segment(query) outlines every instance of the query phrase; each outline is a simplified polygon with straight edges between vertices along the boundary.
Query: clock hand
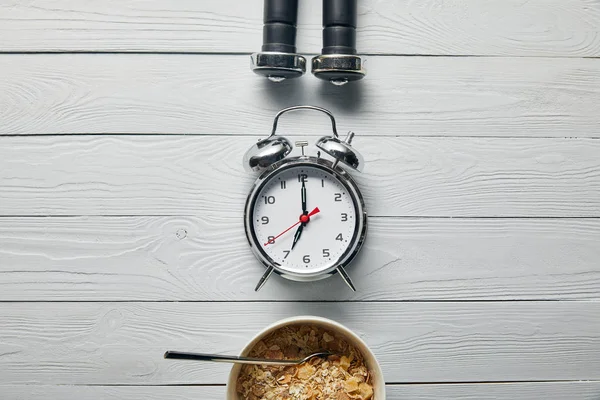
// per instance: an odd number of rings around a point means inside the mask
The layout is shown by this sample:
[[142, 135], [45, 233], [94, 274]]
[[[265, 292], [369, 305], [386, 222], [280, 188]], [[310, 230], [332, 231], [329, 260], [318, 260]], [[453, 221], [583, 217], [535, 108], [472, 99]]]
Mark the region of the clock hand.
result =
[[307, 208], [306, 193], [305, 179], [302, 179], [301, 195], [302, 211], [303, 215], [299, 218], [301, 223], [296, 232], [294, 236], [293, 242], [291, 250], [293, 250], [301, 236], [304, 227], [308, 221], [308, 217], [304, 216], [308, 214]]
[[306, 223], [309, 221], [310, 217], [320, 212], [319, 208], [315, 207], [310, 213], [306, 215], [302, 214], [300, 217], [299, 221], [294, 224], [273, 238], [272, 240], [265, 243], [264, 246], [266, 246], [269, 244], [273, 244], [275, 240], [292, 229], [296, 226], [301, 223]]
[[303, 231], [304, 226], [309, 222], [311, 216], [320, 211], [317, 207], [309, 214], [305, 215], [305, 214], [301, 215], [300, 220], [301, 224], [297, 230], [295, 234], [291, 250], [293, 250], [300, 238]]
[[315, 207], [308, 215], [307, 213], [307, 217], [309, 217], [309, 218], [320, 212], [319, 208], [317, 207]]
[[292, 245], [291, 250], [293, 250], [298, 241], [301, 236], [305, 223], [301, 223], [296, 232], [294, 236], [293, 244]]
[[302, 180], [301, 196], [302, 204], [302, 210], [303, 214], [307, 214], [307, 210], [306, 191], [305, 182], [303, 178]]

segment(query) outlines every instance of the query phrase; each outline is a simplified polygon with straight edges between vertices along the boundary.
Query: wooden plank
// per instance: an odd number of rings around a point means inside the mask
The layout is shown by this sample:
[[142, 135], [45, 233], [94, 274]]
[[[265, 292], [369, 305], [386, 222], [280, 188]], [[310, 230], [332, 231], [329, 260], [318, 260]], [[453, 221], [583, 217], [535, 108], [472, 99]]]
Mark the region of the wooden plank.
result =
[[[0, 51], [108, 51], [251, 52], [259, 50], [262, 40], [262, 0], [243, 1], [229, 0], [200, 2], [192, 0], [108, 1], [39, 0], [34, 2], [13, 0], [0, 4]], [[595, 0], [535, 0], [524, 2], [517, 0], [471, 0], [402, 2], [366, 0], [359, 4], [358, 50], [365, 53], [549, 56], [567, 57], [600, 55], [600, 6]], [[321, 48], [321, 6], [300, 2], [298, 48], [301, 53], [318, 53]]]
[[[242, 155], [259, 137], [155, 136], [42, 136], [38, 137], [5, 137], [0, 142], [0, 215], [206, 215], [211, 213], [240, 219], [246, 197], [256, 176], [242, 170]], [[512, 217], [600, 217], [600, 141], [588, 139], [422, 138], [392, 138], [358, 137], [353, 143], [367, 159], [365, 173], [355, 175], [363, 191], [370, 216]], [[310, 154], [314, 154], [314, 138], [308, 138], [311, 142]]]
[[[325, 84], [311, 76], [279, 84], [273, 84], [250, 73], [247, 55], [192, 55], [18, 54], [0, 54], [0, 115], [0, 135], [84, 133], [113, 133], [248, 134], [263, 135], [269, 132], [275, 113], [288, 105], [311, 104], [326, 107], [336, 114], [342, 134], [351, 128], [360, 135], [427, 136], [600, 137], [600, 59], [558, 59], [439, 57], [370, 57], [370, 75], [363, 81], [342, 87]], [[286, 133], [320, 135], [329, 132], [325, 116], [301, 112], [287, 114], [282, 120], [281, 130]]]
[[386, 397], [393, 399], [430, 400], [450, 399], [455, 400], [538, 400], [542, 398], [548, 400], [597, 400], [600, 393], [600, 382], [556, 382], [552, 383], [516, 383], [494, 384], [475, 384], [467, 385], [463, 384], [449, 385], [395, 385], [386, 387]]
[[319, 315], [342, 322], [363, 337], [380, 361], [387, 382], [399, 383], [558, 380], [598, 380], [600, 373], [600, 302], [575, 302], [345, 303], [284, 302], [232, 303], [4, 303], [0, 310], [0, 367], [4, 381], [16, 384], [224, 384], [231, 366], [183, 361], [163, 360], [164, 350], [182, 350], [229, 353], [237, 353], [251, 337], [266, 325], [282, 318], [298, 315]]
[[[499, 384], [456, 384], [446, 385], [442, 384], [408, 385], [387, 385], [386, 394], [389, 399], [430, 400], [439, 399], [468, 400], [538, 400], [542, 398], [549, 400], [597, 400], [600, 393], [600, 382], [596, 381], [583, 382], [521, 383]], [[66, 400], [161, 400], [167, 398], [173, 400], [224, 400], [226, 388], [222, 386], [69, 386], [47, 385], [8, 385], [0, 387], [0, 392], [5, 400], [37, 400], [41, 398], [48, 398]]]
[[0, 301], [64, 301], [141, 300], [145, 301], [178, 300], [222, 301], [289, 300], [499, 300], [599, 299], [600, 295], [600, 220], [510, 219], [506, 220], [404, 219], [372, 218], [368, 237], [360, 256], [348, 270], [358, 288], [355, 294], [337, 277], [308, 284], [299, 284], [274, 276], [258, 294], [253, 290], [264, 270], [251, 254], [245, 239], [240, 218], [205, 217], [41, 218], [0, 218]]

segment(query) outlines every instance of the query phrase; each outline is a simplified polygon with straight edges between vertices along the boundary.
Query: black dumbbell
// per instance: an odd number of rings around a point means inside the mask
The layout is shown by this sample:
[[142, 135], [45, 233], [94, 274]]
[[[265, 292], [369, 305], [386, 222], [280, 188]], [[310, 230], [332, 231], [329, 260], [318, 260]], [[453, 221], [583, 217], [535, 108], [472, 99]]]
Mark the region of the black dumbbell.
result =
[[251, 54], [251, 67], [252, 71], [275, 82], [279, 82], [287, 79], [300, 77], [306, 72], [306, 59], [296, 53], [296, 32], [298, 0], [264, 0], [263, 43], [261, 52]]
[[365, 75], [364, 60], [356, 54], [357, 0], [323, 0], [323, 46], [321, 55], [312, 58], [312, 72], [317, 78], [325, 80], [337, 85], [342, 85], [352, 81], [361, 80]]

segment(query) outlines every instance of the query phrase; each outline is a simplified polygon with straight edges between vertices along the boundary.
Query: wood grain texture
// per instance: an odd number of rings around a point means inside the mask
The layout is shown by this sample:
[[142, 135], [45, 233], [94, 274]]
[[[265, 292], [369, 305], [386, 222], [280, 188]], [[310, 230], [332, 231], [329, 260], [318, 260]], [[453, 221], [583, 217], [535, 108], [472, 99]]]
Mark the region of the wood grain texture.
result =
[[[0, 215], [218, 215], [241, 218], [244, 202], [256, 176], [242, 169], [242, 155], [259, 137], [155, 136], [41, 136], [37, 137], [5, 137], [0, 140]], [[422, 138], [387, 138], [357, 137], [353, 145], [363, 153], [366, 161], [365, 174], [354, 174], [364, 194], [369, 214], [373, 216], [515, 217], [600, 217], [600, 141], [588, 139]], [[308, 153], [315, 153], [313, 145]]]
[[259, 293], [253, 291], [264, 269], [252, 255], [247, 244], [239, 218], [195, 217], [83, 217], [79, 218], [0, 218], [0, 301], [126, 301], [198, 300], [202, 301], [311, 300], [549, 300], [600, 299], [600, 220], [511, 219], [507, 220], [403, 219], [371, 218], [367, 241], [357, 260], [348, 270], [358, 288], [358, 292], [351, 292], [337, 276], [305, 285], [273, 276]]
[[317, 315], [341, 321], [360, 335], [372, 349], [379, 360], [387, 382], [402, 383], [555, 380], [598, 380], [600, 373], [600, 302], [379, 303], [213, 303], [4, 303], [0, 309], [0, 365], [3, 381], [15, 384], [222, 384], [226, 381], [230, 365], [167, 360], [162, 359], [165, 350], [183, 350], [208, 352], [237, 353], [254, 334], [276, 320], [297, 315]]
[[[335, 87], [310, 77], [275, 85], [251, 73], [247, 55], [206, 55], [6, 54], [0, 56], [0, 135], [33, 134], [111, 133], [249, 134], [263, 135], [269, 132], [275, 112], [290, 105], [313, 104], [328, 108], [337, 116], [341, 133], [351, 129], [359, 135], [420, 136], [595, 137], [600, 137], [600, 59], [562, 59], [439, 57], [370, 57], [368, 78], [351, 85]], [[321, 135], [330, 131], [325, 117], [314, 113], [288, 113], [282, 120], [281, 131], [290, 134]]]
[[[277, 319], [302, 314], [321, 315], [344, 323], [366, 339], [382, 363], [391, 399], [600, 399], [600, 140], [600, 4], [597, 0], [488, 0], [362, 1], [360, 6], [358, 50], [369, 54], [367, 80], [337, 89], [310, 76], [274, 86], [250, 73], [247, 54], [260, 48], [262, 0], [238, 1], [92, 0], [7, 0], [0, 7], [0, 173], [0, 399], [216, 399], [222, 396], [229, 366], [163, 360], [165, 349], [237, 353], [254, 333]], [[263, 270], [248, 250], [241, 223], [242, 205], [255, 176], [242, 171], [241, 156], [250, 144], [268, 132], [276, 111], [295, 104], [316, 104], [334, 111], [341, 133], [353, 129], [358, 135], [355, 145], [367, 159], [367, 172], [357, 177], [372, 217], [366, 246], [349, 272], [360, 290], [351, 293], [337, 277], [305, 286], [273, 277], [259, 294], [252, 290]], [[298, 50], [312, 55], [320, 50], [320, 11], [301, 1]], [[286, 115], [279, 132], [300, 139], [329, 133], [325, 117], [298, 113]], [[485, 57], [388, 57], [384, 55], [473, 55]], [[95, 54], [136, 52], [169, 54]]]
[[[167, 0], [135, 1], [109, 1], [41, 0], [35, 1], [11, 0], [0, 5], [0, 51], [87, 51], [250, 52], [259, 50], [262, 40], [262, 0], [240, 2], [235, 0], [209, 1], [180, 0], [174, 3]], [[600, 55], [600, 6], [595, 0], [534, 0], [525, 2], [516, 0], [391, 1], [364, 0], [359, 5], [358, 50], [365, 53], [549, 56], [567, 57]], [[299, 13], [298, 50], [303, 53], [318, 53], [321, 48], [321, 4], [301, 3]]]
[[[597, 400], [600, 396], [600, 382], [596, 381], [584, 382], [524, 383], [498, 384], [404, 385], [387, 385], [386, 394], [389, 399], [422, 400], [451, 399], [456, 400], [537, 400], [541, 398], [547, 400]], [[217, 386], [76, 386], [40, 385], [9, 385], [0, 387], [0, 392], [5, 400], [37, 400], [41, 398], [68, 400], [193, 400], [223, 400], [225, 396], [225, 386]]]

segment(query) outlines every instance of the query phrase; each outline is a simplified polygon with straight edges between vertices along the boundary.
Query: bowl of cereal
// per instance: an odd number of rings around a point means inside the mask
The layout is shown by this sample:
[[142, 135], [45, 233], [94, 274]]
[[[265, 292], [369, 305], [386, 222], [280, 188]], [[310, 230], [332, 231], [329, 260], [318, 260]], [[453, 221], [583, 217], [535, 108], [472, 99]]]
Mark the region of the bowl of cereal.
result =
[[302, 316], [281, 320], [260, 331], [246, 346], [239, 355], [272, 359], [300, 359], [310, 354], [320, 351], [327, 351], [333, 354], [325, 358], [313, 358], [301, 364], [292, 366], [234, 365], [231, 369], [227, 385], [227, 400], [330, 400], [385, 400], [385, 383], [381, 369], [374, 355], [363, 340], [349, 329], [334, 321], [320, 317]]

